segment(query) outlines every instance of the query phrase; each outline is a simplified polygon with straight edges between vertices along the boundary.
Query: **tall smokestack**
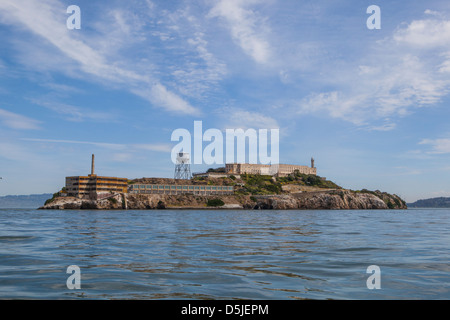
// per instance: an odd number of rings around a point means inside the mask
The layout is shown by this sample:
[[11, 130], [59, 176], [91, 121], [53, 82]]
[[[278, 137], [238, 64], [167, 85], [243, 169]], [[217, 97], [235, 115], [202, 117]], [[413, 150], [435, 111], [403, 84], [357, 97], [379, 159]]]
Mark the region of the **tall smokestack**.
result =
[[91, 175], [94, 175], [95, 167], [95, 156], [96, 155], [92, 154], [91, 170]]

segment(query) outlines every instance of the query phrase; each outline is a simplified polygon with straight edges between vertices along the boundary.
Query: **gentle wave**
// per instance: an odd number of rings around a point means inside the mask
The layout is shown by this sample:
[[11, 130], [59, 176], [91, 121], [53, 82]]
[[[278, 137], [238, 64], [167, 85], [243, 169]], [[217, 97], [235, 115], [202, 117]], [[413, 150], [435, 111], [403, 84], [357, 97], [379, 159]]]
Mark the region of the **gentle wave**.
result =
[[[62, 211], [0, 209], [0, 298], [55, 299], [334, 299], [450, 299], [450, 247], [449, 222], [450, 210], [354, 210], [281, 211], [201, 210], [97, 211], [72, 210]], [[81, 271], [81, 289], [69, 290], [65, 284], [69, 275], [65, 272], [70, 265], [78, 265]], [[380, 266], [381, 289], [368, 290], [366, 282], [370, 274], [366, 272], [369, 265]]]

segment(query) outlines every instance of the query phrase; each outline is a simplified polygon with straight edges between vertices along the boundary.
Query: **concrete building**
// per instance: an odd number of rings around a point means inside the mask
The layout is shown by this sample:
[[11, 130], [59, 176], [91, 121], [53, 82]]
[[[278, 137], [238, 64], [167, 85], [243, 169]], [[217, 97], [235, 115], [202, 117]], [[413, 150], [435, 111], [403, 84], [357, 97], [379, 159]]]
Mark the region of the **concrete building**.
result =
[[111, 194], [120, 193], [127, 193], [128, 189], [128, 179], [124, 178], [113, 177], [97, 176], [94, 172], [95, 165], [94, 164], [94, 155], [92, 155], [91, 172], [88, 176], [76, 176], [66, 177], [66, 191], [67, 195], [85, 199], [94, 199], [94, 200], [110, 196]]
[[[208, 178], [226, 178], [230, 176], [231, 175], [226, 173], [210, 172], [206, 172], [202, 173], [194, 173], [192, 174], [193, 178], [201, 178], [199, 177]], [[235, 175], [236, 178], [240, 178], [240, 176], [239, 175]]]
[[129, 186], [129, 194], [169, 194], [173, 195], [182, 194], [212, 195], [234, 194], [234, 186], [225, 186], [203, 185], [169, 185], [147, 184], [133, 184]]
[[297, 171], [303, 174], [308, 174], [317, 175], [317, 170], [314, 166], [314, 160], [315, 159], [311, 158], [311, 167], [298, 165], [282, 164], [269, 165], [257, 164], [235, 163], [230, 164], [226, 164], [225, 168], [226, 174], [256, 174], [278, 176], [286, 176]]

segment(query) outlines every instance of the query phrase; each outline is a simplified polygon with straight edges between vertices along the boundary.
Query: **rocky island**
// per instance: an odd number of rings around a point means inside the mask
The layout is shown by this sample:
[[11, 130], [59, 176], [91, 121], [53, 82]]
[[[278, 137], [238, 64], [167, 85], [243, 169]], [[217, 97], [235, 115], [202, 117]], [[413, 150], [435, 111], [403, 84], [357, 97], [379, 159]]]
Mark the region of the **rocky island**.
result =
[[229, 194], [214, 194], [206, 195], [185, 193], [181, 194], [148, 194], [123, 192], [115, 193], [100, 199], [86, 199], [68, 196], [64, 194], [64, 189], [54, 195], [39, 209], [102, 209], [106, 210], [117, 209], [127, 210], [140, 209], [210, 209], [214, 208], [227, 209], [272, 209], [276, 210], [299, 209], [407, 209], [406, 203], [399, 196], [379, 191], [360, 190], [356, 191], [343, 188], [330, 181], [315, 175], [301, 174], [297, 172], [285, 177], [277, 177], [261, 175], [242, 174], [238, 176], [228, 175], [195, 177], [189, 180], [181, 180], [158, 178], [145, 178], [128, 180], [128, 185], [139, 184], [158, 184], [173, 185], [186, 184], [198, 186], [218, 185], [233, 186], [233, 192]]

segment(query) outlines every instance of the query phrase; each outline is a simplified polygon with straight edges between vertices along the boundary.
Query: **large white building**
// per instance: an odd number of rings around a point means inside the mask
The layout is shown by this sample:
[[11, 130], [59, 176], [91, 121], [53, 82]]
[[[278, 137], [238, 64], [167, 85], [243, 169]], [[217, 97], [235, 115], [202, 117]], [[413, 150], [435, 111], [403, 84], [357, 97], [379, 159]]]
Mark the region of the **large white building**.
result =
[[226, 174], [256, 174], [278, 176], [286, 176], [297, 171], [302, 174], [308, 174], [317, 175], [317, 170], [314, 166], [314, 160], [315, 159], [311, 158], [311, 167], [298, 165], [282, 164], [270, 165], [256, 164], [238, 163], [226, 164], [225, 168]]

